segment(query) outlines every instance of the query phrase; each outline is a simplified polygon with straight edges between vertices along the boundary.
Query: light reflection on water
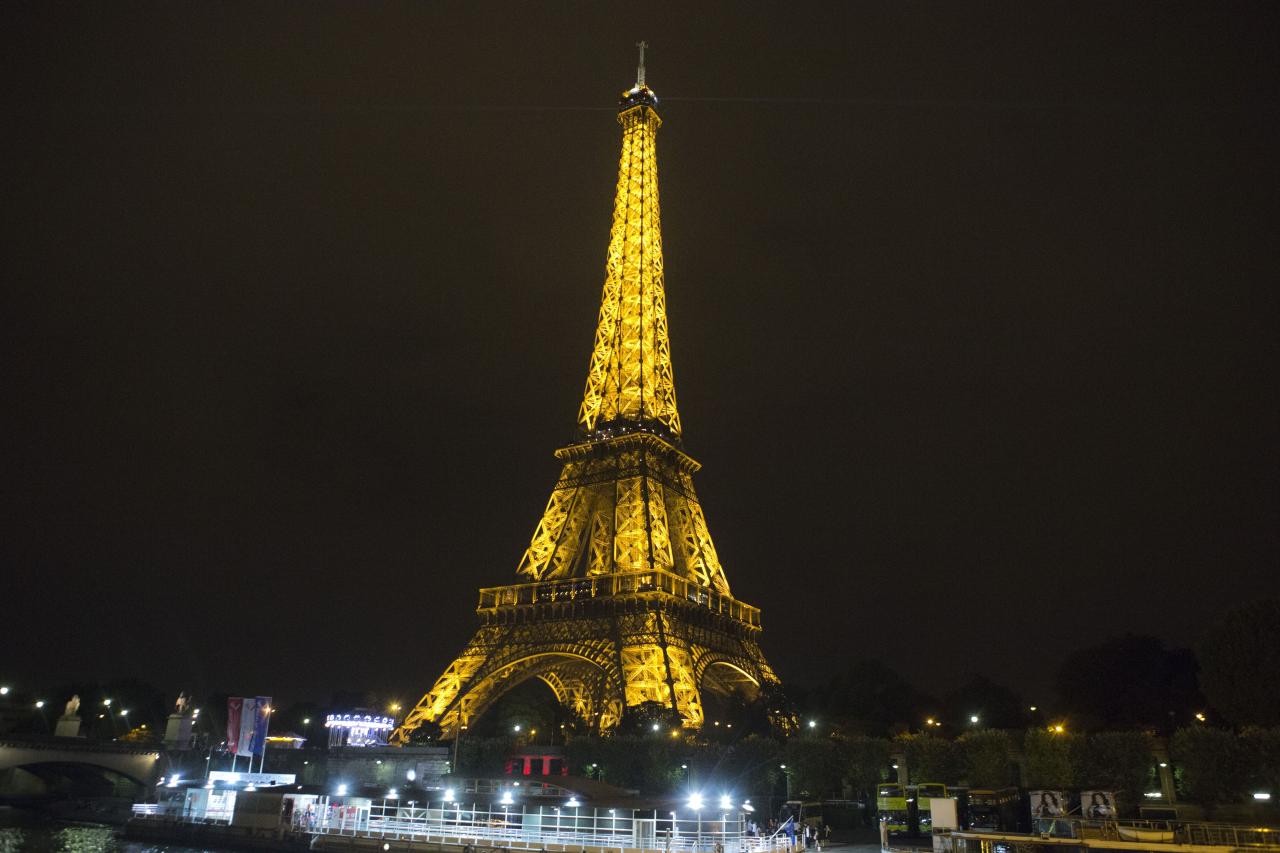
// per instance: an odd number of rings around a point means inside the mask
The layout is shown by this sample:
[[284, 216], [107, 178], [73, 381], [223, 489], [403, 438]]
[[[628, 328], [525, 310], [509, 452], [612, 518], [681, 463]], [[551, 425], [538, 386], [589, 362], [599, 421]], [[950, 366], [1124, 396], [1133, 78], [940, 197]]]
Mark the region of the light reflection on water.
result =
[[198, 849], [184, 846], [162, 845], [116, 839], [114, 828], [93, 826], [60, 826], [51, 824], [19, 827], [0, 827], [0, 853], [212, 853], [212, 848]]

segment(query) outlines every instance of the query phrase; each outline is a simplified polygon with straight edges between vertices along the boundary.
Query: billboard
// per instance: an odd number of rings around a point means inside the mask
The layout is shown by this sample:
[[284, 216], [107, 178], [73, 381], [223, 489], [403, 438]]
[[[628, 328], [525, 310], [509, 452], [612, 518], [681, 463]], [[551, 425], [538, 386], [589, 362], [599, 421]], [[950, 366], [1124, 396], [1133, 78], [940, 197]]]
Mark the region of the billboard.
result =
[[1093, 819], [1114, 819], [1116, 815], [1116, 804], [1115, 793], [1111, 791], [1081, 791], [1081, 815], [1086, 818]]
[[1029, 792], [1029, 800], [1031, 808], [1031, 814], [1033, 818], [1047, 818], [1063, 816], [1066, 812], [1067, 797], [1065, 791], [1055, 790], [1034, 790]]

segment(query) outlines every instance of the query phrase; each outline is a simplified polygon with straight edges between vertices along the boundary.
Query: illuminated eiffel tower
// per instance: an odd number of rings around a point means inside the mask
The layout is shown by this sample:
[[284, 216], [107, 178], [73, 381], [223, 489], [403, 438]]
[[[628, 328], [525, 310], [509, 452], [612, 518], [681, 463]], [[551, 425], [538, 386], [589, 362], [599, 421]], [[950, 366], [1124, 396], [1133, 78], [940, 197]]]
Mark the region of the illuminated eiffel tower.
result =
[[401, 743], [424, 722], [438, 723], [447, 737], [476, 719], [497, 697], [530, 678], [540, 678], [587, 727], [605, 732], [618, 724], [625, 708], [655, 702], [688, 729], [703, 725], [703, 691], [752, 697], [778, 682], [758, 646], [760, 610], [733, 598], [691, 481], [700, 464], [681, 450], [681, 424], [677, 410], [667, 326], [655, 146], [659, 125], [656, 94], [645, 85], [643, 42], [636, 85], [622, 95], [618, 120], [622, 127], [622, 150], [602, 301], [583, 401], [578, 416], [581, 440], [555, 452], [564, 467], [517, 570], [524, 583], [479, 590], [480, 629], [403, 722], [394, 739]]

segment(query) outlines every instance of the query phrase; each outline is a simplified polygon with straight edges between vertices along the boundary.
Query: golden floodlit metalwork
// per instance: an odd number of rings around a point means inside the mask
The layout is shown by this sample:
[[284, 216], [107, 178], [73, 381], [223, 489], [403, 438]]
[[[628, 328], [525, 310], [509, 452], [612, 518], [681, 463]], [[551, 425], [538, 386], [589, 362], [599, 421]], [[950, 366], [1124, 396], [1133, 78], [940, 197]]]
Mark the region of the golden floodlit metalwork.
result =
[[447, 737], [471, 723], [507, 690], [531, 678], [541, 679], [585, 727], [604, 732], [617, 726], [626, 708], [658, 702], [691, 729], [703, 725], [703, 691], [752, 697], [778, 681], [758, 645], [760, 610], [733, 598], [691, 479], [701, 466], [682, 450], [667, 324], [655, 144], [660, 121], [655, 94], [644, 83], [643, 48], [636, 86], [623, 94], [618, 119], [622, 127], [622, 151], [601, 307], [578, 424], [582, 440], [555, 453], [564, 466], [516, 572], [526, 583], [479, 590], [480, 629], [406, 718], [393, 737], [400, 743], [426, 721], [439, 724]]

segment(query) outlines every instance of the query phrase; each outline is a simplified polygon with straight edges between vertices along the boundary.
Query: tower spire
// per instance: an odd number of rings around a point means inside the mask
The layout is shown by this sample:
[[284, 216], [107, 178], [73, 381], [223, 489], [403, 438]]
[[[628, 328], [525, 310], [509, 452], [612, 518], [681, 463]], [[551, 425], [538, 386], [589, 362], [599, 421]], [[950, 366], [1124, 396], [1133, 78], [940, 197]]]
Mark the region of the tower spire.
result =
[[656, 133], [662, 122], [656, 111], [657, 96], [644, 83], [644, 50], [648, 44], [639, 42], [638, 86], [622, 94], [618, 120], [624, 132], [601, 306], [584, 395], [578, 418], [579, 427], [587, 437], [602, 437], [619, 432], [648, 431], [678, 442], [681, 431], [674, 387], [666, 311], [656, 154]]

